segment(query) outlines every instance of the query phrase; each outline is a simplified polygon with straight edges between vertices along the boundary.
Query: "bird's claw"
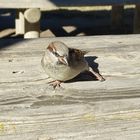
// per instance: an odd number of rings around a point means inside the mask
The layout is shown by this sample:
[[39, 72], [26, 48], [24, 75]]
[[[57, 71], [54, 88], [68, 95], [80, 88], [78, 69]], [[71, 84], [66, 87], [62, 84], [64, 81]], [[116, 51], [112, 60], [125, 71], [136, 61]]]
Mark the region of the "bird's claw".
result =
[[89, 70], [94, 76], [95, 74], [96, 79], [97, 79], [102, 82], [106, 80], [103, 78], [103, 76], [96, 72], [90, 67], [89, 66]]
[[49, 82], [49, 84], [51, 87], [52, 85], [54, 89], [57, 87], [61, 87], [61, 81], [56, 80], [54, 81]]
[[101, 82], [105, 81], [105, 79], [100, 75], [96, 78]]

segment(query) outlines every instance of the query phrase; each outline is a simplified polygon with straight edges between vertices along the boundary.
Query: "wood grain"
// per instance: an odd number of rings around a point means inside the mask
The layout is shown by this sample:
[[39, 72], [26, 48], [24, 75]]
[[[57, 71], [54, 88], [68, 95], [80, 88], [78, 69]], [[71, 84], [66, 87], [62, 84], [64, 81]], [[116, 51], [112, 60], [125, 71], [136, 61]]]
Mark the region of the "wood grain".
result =
[[[31, 40], [11, 39], [1, 39], [0, 42], [0, 139], [3, 140], [78, 140], [84, 139], [89, 140], [107, 140], [111, 139], [116, 140], [133, 140], [131, 139], [139, 140], [140, 134], [140, 56], [140, 35], [126, 35], [122, 36], [95, 36], [85, 37], [43, 38]], [[44, 51], [48, 44], [55, 40], [59, 40], [65, 42], [68, 46], [88, 51], [90, 52], [86, 55], [86, 59], [95, 66], [97, 66], [101, 74], [106, 78], [106, 82], [101, 82], [93, 80], [84, 79], [75, 79], [75, 81], [68, 83], [63, 83], [61, 88], [54, 91], [47, 83], [49, 80], [41, 66], [40, 61]], [[85, 78], [87, 74], [82, 74], [81, 77]]]

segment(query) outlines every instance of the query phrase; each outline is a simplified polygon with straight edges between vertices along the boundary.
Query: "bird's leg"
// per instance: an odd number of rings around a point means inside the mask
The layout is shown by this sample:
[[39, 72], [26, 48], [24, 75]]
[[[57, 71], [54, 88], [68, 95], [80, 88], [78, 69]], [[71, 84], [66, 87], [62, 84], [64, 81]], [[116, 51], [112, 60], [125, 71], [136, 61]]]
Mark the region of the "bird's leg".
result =
[[49, 82], [50, 87], [51, 86], [53, 86], [54, 90], [57, 86], [60, 87], [61, 85], [60, 86], [61, 82], [62, 81], [57, 80]]
[[96, 72], [90, 67], [89, 66], [89, 71], [96, 76], [96, 78], [100, 81], [105, 81], [105, 80], [100, 74]]

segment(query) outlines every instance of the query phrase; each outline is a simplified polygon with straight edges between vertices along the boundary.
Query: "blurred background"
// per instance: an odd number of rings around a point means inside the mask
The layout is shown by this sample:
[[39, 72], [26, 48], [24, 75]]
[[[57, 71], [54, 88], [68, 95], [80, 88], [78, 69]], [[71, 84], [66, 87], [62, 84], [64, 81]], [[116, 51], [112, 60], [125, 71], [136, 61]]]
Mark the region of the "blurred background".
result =
[[[133, 22], [135, 5], [125, 5], [124, 7], [123, 16], [122, 20], [121, 27], [117, 28], [112, 27], [111, 15], [111, 11], [112, 7], [110, 6], [102, 6], [72, 7], [60, 7], [56, 9], [50, 10], [45, 9], [41, 9], [42, 13], [40, 24], [40, 30], [41, 28], [40, 37], [50, 37], [57, 36], [55, 37], [66, 36], [73, 36], [94, 35], [99, 35], [120, 34], [132, 34], [133, 32]], [[24, 36], [22, 35], [16, 35], [15, 32], [15, 25], [16, 9], [0, 9], [0, 38], [21, 38]]]

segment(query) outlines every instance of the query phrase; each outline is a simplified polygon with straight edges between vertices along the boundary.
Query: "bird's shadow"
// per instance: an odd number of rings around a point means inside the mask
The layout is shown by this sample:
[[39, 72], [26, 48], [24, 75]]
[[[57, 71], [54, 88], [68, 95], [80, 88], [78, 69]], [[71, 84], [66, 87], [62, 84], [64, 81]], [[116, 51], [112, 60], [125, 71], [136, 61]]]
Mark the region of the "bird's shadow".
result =
[[[97, 81], [96, 76], [92, 73], [89, 71], [85, 71], [81, 73], [74, 78], [65, 82], [66, 83], [74, 82], [83, 81]], [[88, 63], [89, 67], [91, 67], [95, 72], [99, 73], [99, 68], [98, 70], [99, 64], [94, 61], [99, 57], [93, 56], [85, 56], [85, 59]]]

